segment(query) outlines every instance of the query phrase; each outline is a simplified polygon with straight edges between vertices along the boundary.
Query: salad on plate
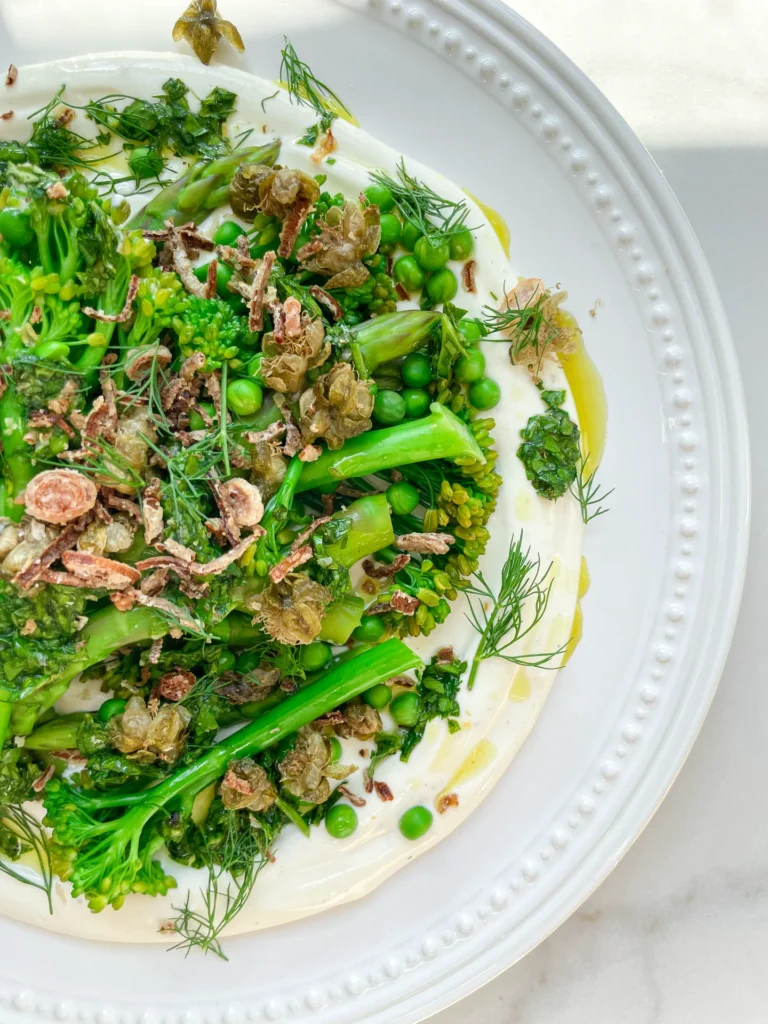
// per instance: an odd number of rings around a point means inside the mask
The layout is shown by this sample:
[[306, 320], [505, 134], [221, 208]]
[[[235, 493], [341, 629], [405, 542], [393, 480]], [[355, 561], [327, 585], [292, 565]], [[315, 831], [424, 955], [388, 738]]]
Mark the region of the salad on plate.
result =
[[291, 920], [363, 895], [459, 825], [513, 759], [580, 634], [580, 599], [589, 581], [581, 555], [584, 525], [605, 510], [595, 477], [604, 438], [604, 399], [576, 322], [561, 306], [566, 293], [513, 273], [502, 217], [444, 178], [362, 132], [340, 97], [321, 82], [286, 39], [278, 83], [175, 60], [188, 74], [177, 78], [162, 58], [123, 61], [110, 94], [96, 88], [103, 69], [75, 76], [41, 108], [27, 101], [58, 75], [56, 66], [8, 70], [0, 142], [0, 909], [10, 916], [85, 937], [152, 942], [224, 954], [221, 936]]

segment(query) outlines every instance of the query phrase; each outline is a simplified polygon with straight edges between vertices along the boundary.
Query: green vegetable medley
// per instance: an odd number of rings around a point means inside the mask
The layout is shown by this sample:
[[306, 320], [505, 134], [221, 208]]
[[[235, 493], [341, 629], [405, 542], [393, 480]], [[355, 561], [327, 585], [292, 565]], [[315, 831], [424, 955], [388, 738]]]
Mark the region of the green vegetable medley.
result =
[[[220, 932], [244, 905], [281, 829], [323, 825], [332, 838], [350, 837], [359, 822], [342, 783], [356, 769], [344, 763], [344, 740], [373, 747], [365, 786], [390, 799], [374, 772], [388, 755], [408, 759], [434, 718], [458, 730], [464, 664], [443, 648], [426, 668], [402, 639], [431, 634], [478, 572], [500, 486], [489, 412], [501, 398], [479, 344], [492, 328], [455, 307], [457, 261], [470, 261], [475, 243], [466, 205], [443, 199], [400, 166], [397, 178], [375, 173], [364, 196], [325, 192], [325, 179], [280, 164], [280, 141], [255, 145], [226, 131], [238, 97], [218, 88], [197, 104], [181, 81], [171, 79], [156, 98], [109, 96], [75, 110], [60, 93], [35, 117], [31, 141], [0, 144], [0, 422], [3, 428], [0, 503], [0, 869], [24, 882], [18, 859], [35, 854], [42, 873], [34, 883], [50, 896], [53, 876], [69, 882], [94, 911], [120, 907], [130, 894], [163, 895], [176, 885], [157, 854], [208, 871], [204, 903], [178, 901], [177, 944], [222, 953]], [[548, 410], [528, 423], [519, 454], [536, 489], [548, 499], [560, 496], [578, 479], [579, 435], [556, 392], [544, 392]], [[291, 98], [320, 119], [302, 142], [327, 148], [335, 117], [349, 113], [286, 44], [282, 69]], [[59, 715], [54, 706], [77, 676], [101, 680], [105, 702], [85, 713]], [[431, 826], [432, 812], [416, 806], [399, 823], [404, 837], [415, 840]], [[130, 175], [110, 178], [99, 162], [117, 148], [126, 153]], [[29, 800], [43, 800], [44, 826], [29, 811]], [[353, 586], [350, 569], [360, 562], [365, 576]], [[135, 191], [131, 209], [121, 194], [129, 181]], [[398, 308], [414, 295], [422, 308]]]

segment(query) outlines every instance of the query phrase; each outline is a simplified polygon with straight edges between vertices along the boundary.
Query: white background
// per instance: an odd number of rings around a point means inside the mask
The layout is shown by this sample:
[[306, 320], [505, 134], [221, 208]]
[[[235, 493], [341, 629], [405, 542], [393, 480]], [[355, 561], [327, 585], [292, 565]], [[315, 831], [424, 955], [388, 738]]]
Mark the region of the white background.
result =
[[[648, 146], [682, 202], [708, 255], [728, 312], [742, 367], [753, 435], [755, 509], [751, 557], [742, 612], [727, 670], [703, 732], [671, 793], [643, 835], [611, 877], [571, 920], [522, 962], [480, 992], [434, 1019], [440, 1024], [764, 1024], [768, 1019], [768, 832], [768, 744], [763, 740], [768, 712], [768, 633], [761, 602], [768, 576], [768, 542], [764, 516], [768, 476], [763, 467], [768, 369], [766, 294], [768, 204], [768, 0], [517, 0], [515, 8], [549, 36], [596, 81]], [[131, 18], [131, 0], [101, 0], [105, 27], [123, 33]], [[0, 51], [3, 47], [3, 12], [34, 11], [44, 26], [44, 0], [0, 0]], [[96, 25], [80, 22], [81, 50], [91, 49]], [[77, 20], [78, 0], [71, 0], [72, 17]]]
[[625, 859], [592, 898], [544, 944], [486, 988], [433, 1019], [439, 1024], [764, 1024], [768, 1019], [768, 817], [766, 799], [768, 776], [768, 631], [764, 615], [768, 563], [766, 434], [768, 359], [765, 303], [768, 239], [768, 0], [516, 0], [513, 6], [561, 47], [602, 89], [648, 147], [686, 210], [709, 259], [729, 316], [744, 379], [752, 437], [754, 488], [752, 544], [742, 610], [727, 668], [703, 731], [669, 796]]

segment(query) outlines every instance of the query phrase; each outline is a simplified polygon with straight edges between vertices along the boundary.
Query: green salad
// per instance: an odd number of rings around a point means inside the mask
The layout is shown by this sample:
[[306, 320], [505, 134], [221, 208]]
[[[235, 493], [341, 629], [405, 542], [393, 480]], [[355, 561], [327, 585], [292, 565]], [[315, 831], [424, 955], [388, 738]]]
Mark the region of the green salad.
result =
[[[530, 628], [519, 609], [530, 598], [541, 620], [551, 584], [518, 538], [511, 546], [502, 593], [494, 595], [478, 572], [500, 486], [489, 411], [499, 402], [500, 386], [487, 376], [480, 341], [501, 330], [527, 364], [564, 336], [539, 314], [550, 293], [482, 319], [456, 308], [457, 280], [451, 261], [471, 262], [474, 240], [467, 204], [445, 200], [400, 166], [395, 176], [374, 172], [363, 195], [331, 194], [324, 178], [282, 165], [279, 140], [257, 145], [227, 128], [238, 97], [219, 87], [196, 103], [181, 80], [171, 79], [157, 97], [108, 96], [76, 109], [60, 93], [34, 117], [30, 139], [0, 143], [0, 412], [3, 486], [0, 490], [0, 869], [50, 895], [54, 875], [94, 910], [119, 909], [129, 894], [163, 895], [176, 884], [167, 860], [209, 871], [205, 911], [180, 900], [173, 926], [180, 945], [221, 951], [219, 936], [246, 901], [280, 830], [324, 828], [335, 838], [353, 834], [357, 820], [337, 737], [376, 742], [367, 785], [386, 756], [408, 758], [434, 717], [456, 730], [466, 667], [448, 647], [424, 662], [402, 641], [431, 634], [463, 591], [476, 598], [473, 617], [482, 642], [470, 676], [485, 657], [556, 667], [560, 650], [516, 659], [509, 647]], [[523, 432], [520, 459], [539, 494], [556, 499], [580, 480], [579, 434], [556, 393], [543, 391], [542, 411]], [[292, 99], [318, 118], [299, 142], [323, 148], [345, 109], [285, 44], [283, 74]], [[75, 680], [100, 680], [102, 696], [90, 710], [59, 715], [55, 706]], [[415, 839], [429, 827], [430, 811], [416, 807], [401, 818], [402, 835]], [[105, 155], [123, 154], [126, 173], [105, 170]], [[24, 870], [32, 851], [41, 871]]]

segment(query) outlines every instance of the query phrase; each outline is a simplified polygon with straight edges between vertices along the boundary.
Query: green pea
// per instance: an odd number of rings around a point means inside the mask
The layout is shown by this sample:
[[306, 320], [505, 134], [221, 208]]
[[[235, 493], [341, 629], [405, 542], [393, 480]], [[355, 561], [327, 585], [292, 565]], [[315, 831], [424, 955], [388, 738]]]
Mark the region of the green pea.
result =
[[450, 257], [450, 245], [445, 242], [435, 242], [423, 235], [417, 242], [414, 249], [414, 256], [421, 267], [426, 271], [433, 272], [438, 271], [445, 267]]
[[471, 384], [481, 379], [485, 372], [486, 361], [484, 355], [480, 350], [475, 348], [468, 351], [466, 355], [460, 358], [456, 364], [454, 372], [456, 379], [461, 382]]
[[30, 217], [26, 212], [10, 208], [0, 211], [0, 234], [3, 240], [14, 248], [21, 248], [31, 243], [36, 236], [30, 224]]
[[[190, 430], [202, 430], [207, 428], [206, 422], [201, 414], [196, 409], [190, 410]], [[206, 412], [210, 420], [215, 419], [215, 409], [212, 403], [204, 402], [197, 404]]]
[[338, 763], [341, 759], [343, 753], [343, 749], [339, 739], [334, 736], [330, 738], [329, 742], [330, 750], [330, 764]]
[[492, 409], [499, 403], [501, 396], [501, 390], [497, 382], [491, 378], [483, 377], [472, 384], [469, 389], [468, 396], [470, 404], [477, 410], [484, 411]]
[[222, 673], [230, 672], [234, 670], [236, 663], [236, 658], [232, 651], [228, 649], [223, 649], [219, 654], [217, 662], [217, 670]]
[[418, 505], [420, 501], [420, 494], [416, 487], [409, 483], [402, 481], [392, 485], [387, 489], [386, 496], [389, 503], [394, 513], [400, 515], [406, 515], [411, 513]]
[[252, 651], [250, 652], [245, 652], [238, 657], [236, 662], [237, 672], [243, 675], [247, 675], [257, 669], [261, 663], [261, 655], [256, 652]]
[[392, 214], [384, 213], [381, 217], [380, 221], [381, 231], [381, 236], [380, 247], [385, 248], [394, 248], [400, 241], [402, 230], [402, 226], [399, 218]]
[[432, 399], [428, 392], [423, 389], [404, 389], [401, 394], [406, 406], [406, 417], [410, 419], [420, 418], [428, 412]]
[[450, 259], [460, 261], [466, 260], [472, 254], [474, 247], [474, 239], [471, 231], [465, 228], [451, 237], [450, 242]]
[[[243, 305], [241, 297], [232, 293], [227, 286], [233, 275], [233, 269], [222, 262], [218, 260], [216, 269], [217, 289], [217, 293], [219, 297], [228, 301], [231, 299], [237, 299], [240, 304]], [[197, 279], [202, 282], [206, 282], [208, 273], [208, 264], [204, 264], [194, 269], [194, 274]]]
[[271, 248], [277, 248], [281, 233], [281, 224], [275, 219], [271, 219], [270, 223], [261, 231], [256, 241], [256, 247], [259, 251], [258, 257], [252, 248], [251, 255], [254, 258], [258, 258]]
[[382, 683], [376, 685], [365, 691], [362, 695], [363, 701], [371, 707], [377, 710], [381, 710], [387, 706], [393, 697], [389, 687]]
[[427, 808], [418, 805], [411, 808], [402, 815], [399, 822], [399, 827], [402, 834], [405, 838], [411, 841], [415, 841], [425, 835], [429, 830], [433, 822], [433, 815]]
[[458, 289], [458, 282], [456, 276], [450, 268], [445, 268], [433, 274], [428, 280], [426, 286], [427, 295], [433, 303], [444, 303], [450, 301], [456, 296]]
[[419, 291], [424, 285], [426, 279], [426, 275], [413, 256], [404, 256], [396, 260], [394, 264], [393, 271], [394, 277], [408, 293]]
[[240, 378], [232, 382], [227, 389], [227, 405], [231, 412], [240, 416], [246, 416], [251, 415], [260, 409], [263, 401], [263, 394], [262, 389], [256, 381], [244, 378]]
[[99, 708], [97, 716], [99, 721], [103, 723], [107, 723], [114, 717], [124, 712], [128, 701], [123, 699], [113, 698], [104, 702]]
[[405, 727], [411, 727], [417, 723], [421, 710], [421, 700], [416, 692], [406, 691], [395, 697], [390, 706], [390, 712], [396, 724]]
[[470, 318], [463, 318], [458, 325], [459, 329], [463, 336], [468, 342], [473, 343], [478, 341], [485, 336], [486, 333], [478, 320]]
[[406, 220], [403, 227], [401, 240], [404, 248], [410, 252], [414, 251], [416, 244], [423, 235], [419, 227], [412, 222]]
[[214, 244], [228, 246], [236, 246], [238, 238], [246, 233], [242, 227], [233, 221], [224, 221], [217, 229], [213, 237]]
[[386, 213], [393, 209], [395, 202], [393, 194], [387, 186], [373, 182], [364, 192], [365, 196], [371, 204], [378, 206], [382, 213]]
[[327, 813], [325, 820], [326, 829], [329, 835], [337, 839], [347, 838], [355, 832], [358, 824], [358, 818], [354, 808], [346, 804], [335, 804]]
[[317, 641], [301, 647], [299, 658], [301, 664], [307, 671], [312, 672], [321, 670], [332, 659], [332, 652], [329, 644]]
[[405, 402], [398, 392], [390, 390], [380, 390], [374, 400], [373, 417], [380, 425], [387, 426], [398, 424], [404, 417], [406, 409]]
[[362, 643], [375, 643], [382, 639], [385, 633], [385, 627], [379, 616], [373, 615], [364, 616], [359, 626], [355, 628], [352, 635], [355, 640]]
[[428, 356], [420, 352], [415, 352], [407, 355], [401, 366], [400, 371], [403, 382], [408, 388], [423, 388], [430, 382], [432, 374], [431, 362]]

